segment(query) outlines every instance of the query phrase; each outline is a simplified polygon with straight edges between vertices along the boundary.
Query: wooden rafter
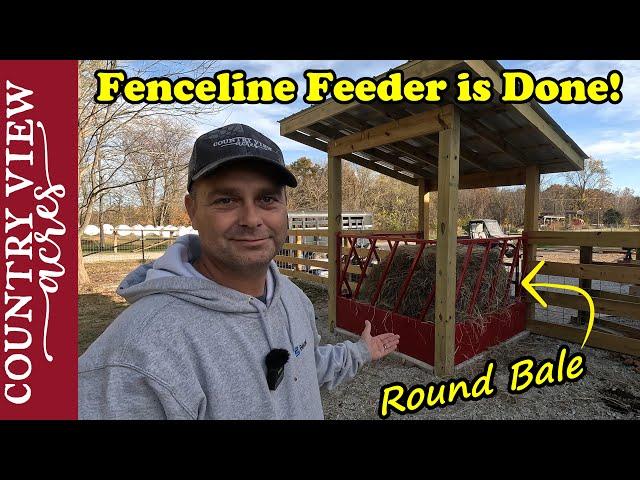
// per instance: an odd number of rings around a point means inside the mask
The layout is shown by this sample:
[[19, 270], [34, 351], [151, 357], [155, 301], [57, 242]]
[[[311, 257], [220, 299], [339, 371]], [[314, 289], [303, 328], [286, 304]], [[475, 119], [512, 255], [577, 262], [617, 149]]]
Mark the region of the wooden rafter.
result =
[[[427, 150], [416, 147], [407, 142], [402, 142], [401, 147], [397, 144], [399, 149], [405, 153], [415, 156], [420, 156], [428, 158], [427, 162], [432, 162], [437, 166], [438, 154], [438, 142], [426, 136], [422, 136], [420, 139], [433, 146]], [[400, 110], [391, 105], [379, 103], [373, 103], [366, 106], [380, 113], [393, 120], [398, 120], [409, 115], [414, 115], [413, 113], [404, 109]], [[462, 146], [460, 148], [461, 160], [482, 171], [489, 171], [485, 161], [483, 161], [480, 155]]]
[[[347, 155], [343, 155], [342, 158], [351, 162], [382, 174], [412, 185], [418, 185], [418, 179], [406, 175], [394, 170], [392, 170], [382, 165], [368, 161], [354, 154]], [[326, 152], [327, 144], [315, 138], [299, 132], [292, 132], [286, 135], [286, 137], [322, 151]]]
[[473, 112], [467, 113], [472, 118], [477, 120], [486, 118], [491, 115], [499, 115], [507, 112], [510, 110], [506, 104], [500, 104], [498, 105], [493, 105], [487, 108]]
[[517, 163], [521, 166], [524, 166], [530, 163], [523, 152], [506, 141], [500, 134], [492, 131], [477, 120], [474, 119], [463, 112], [461, 112], [461, 121], [464, 125], [472, 130], [484, 140], [502, 152], [508, 155]]
[[[462, 171], [479, 171], [492, 172], [499, 168], [509, 168], [538, 164], [542, 173], [582, 169], [586, 155], [535, 102], [520, 104], [502, 104], [496, 103], [479, 106], [460, 105], [461, 112], [466, 116], [462, 120], [462, 144], [460, 150]], [[375, 120], [366, 113], [366, 105], [356, 102], [340, 104], [330, 99], [322, 104], [305, 109], [280, 121], [282, 135], [327, 121], [349, 125], [359, 131], [375, 127]], [[495, 93], [502, 94], [502, 81], [496, 64], [483, 60], [438, 60], [432, 61], [421, 60], [408, 62], [393, 69], [404, 72], [404, 77], [426, 79], [445, 74], [450, 75], [461, 69], [471, 70], [479, 76], [492, 78]], [[402, 143], [389, 142], [390, 154], [404, 157], [433, 167], [435, 173], [436, 141], [434, 135], [416, 137], [420, 145], [403, 138]], [[418, 110], [417, 106], [409, 104], [385, 104], [375, 102], [367, 106], [388, 109], [383, 115], [394, 118], [389, 112], [399, 112], [398, 116], [407, 117], [406, 113]], [[542, 149], [535, 156], [528, 148], [532, 142], [526, 138], [529, 131], [535, 139], [533, 143], [545, 142], [556, 148]], [[465, 144], [474, 138], [491, 148], [465, 148]], [[499, 153], [506, 155], [497, 162], [491, 161], [492, 156]], [[560, 157], [557, 166], [548, 157]], [[452, 100], [445, 94], [444, 102]], [[361, 123], [367, 124], [369, 128], [363, 129]], [[361, 124], [355, 126], [354, 119]], [[396, 147], [404, 147], [404, 152]], [[375, 78], [381, 78], [389, 72]], [[488, 149], [493, 152], [485, 154]]]
[[[406, 161], [400, 158], [376, 148], [362, 150], [361, 152], [373, 158], [377, 161], [382, 161], [401, 168], [400, 169], [408, 171], [420, 177], [429, 176], [433, 175], [434, 169], [426, 170], [424, 165], [414, 164]], [[314, 124], [313, 126], [300, 129], [305, 133], [309, 133], [321, 136], [329, 142], [335, 139], [336, 131], [321, 124]], [[341, 138], [345, 137], [337, 137]]]
[[418, 136], [426, 135], [450, 128], [453, 106], [448, 105], [437, 109], [393, 121], [356, 133], [331, 141], [328, 150], [331, 155], [340, 155], [397, 142]]
[[[487, 158], [468, 149], [460, 147], [461, 152], [464, 150], [464, 154], [461, 153], [460, 159], [477, 169], [484, 172], [490, 171], [486, 164]], [[414, 149], [420, 151], [425, 155], [428, 155], [437, 159], [436, 154], [438, 150], [438, 142], [427, 137], [421, 137], [422, 140], [430, 144], [432, 147], [427, 147], [419, 148], [405, 142], [410, 149], [405, 151], [408, 152]]]
[[[527, 125], [529, 126], [516, 127], [500, 131], [500, 136], [507, 137], [518, 134], [527, 133], [538, 132], [538, 129], [532, 125]], [[473, 118], [476, 119], [478, 118]]]
[[[319, 105], [301, 111], [285, 119], [280, 122], [280, 133], [285, 136], [289, 133], [318, 122], [342, 112], [344, 112], [359, 105], [355, 102], [345, 104], [337, 103], [332, 99], [328, 99], [327, 101]], [[403, 72], [405, 78], [426, 78], [438, 75], [443, 72], [460, 65], [464, 65], [464, 60], [416, 60], [404, 64], [394, 69], [394, 70]], [[387, 72], [374, 77], [378, 79], [386, 76]]]
[[[584, 160], [576, 150], [544, 119], [537, 113], [529, 103], [523, 103], [521, 104], [511, 104], [507, 107], [516, 111], [528, 121], [530, 125], [535, 127], [551, 142], [557, 146], [577, 169], [584, 169]], [[502, 79], [495, 70], [484, 61], [480, 60], [466, 60], [465, 63], [480, 76], [492, 79], [494, 89], [498, 94], [502, 94], [503, 84]]]
[[505, 170], [501, 170], [494, 172], [485, 172], [469, 174], [460, 176], [459, 189], [470, 189], [492, 187], [504, 186], [525, 185], [525, 168], [523, 167]]
[[[411, 157], [434, 167], [433, 171], [437, 170], [437, 164], [438, 156], [431, 153], [422, 151], [418, 148], [405, 141], [399, 141], [385, 146], [390, 149], [395, 150], [400, 154]], [[343, 113], [335, 116], [335, 119], [344, 124], [359, 131], [366, 130], [374, 126], [357, 118], [347, 113]]]

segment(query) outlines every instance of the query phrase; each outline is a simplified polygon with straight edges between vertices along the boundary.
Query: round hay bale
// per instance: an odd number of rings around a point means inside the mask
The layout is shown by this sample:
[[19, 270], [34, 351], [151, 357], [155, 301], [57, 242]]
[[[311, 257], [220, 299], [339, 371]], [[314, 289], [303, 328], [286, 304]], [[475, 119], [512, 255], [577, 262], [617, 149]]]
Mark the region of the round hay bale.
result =
[[[508, 272], [499, 260], [500, 248], [496, 247], [489, 251], [486, 268], [480, 283], [479, 291], [471, 313], [467, 313], [480, 271], [485, 251], [485, 245], [474, 245], [456, 305], [456, 322], [462, 322], [472, 320], [476, 321], [509, 305], [512, 301], [509, 295], [505, 298], [504, 293], [508, 286]], [[436, 245], [427, 245], [416, 267], [398, 312], [409, 317], [418, 318], [430, 294], [435, 287], [436, 273]], [[377, 300], [374, 306], [387, 310], [393, 310], [411, 265], [419, 250], [419, 246], [413, 245], [398, 246], [395, 254]], [[376, 265], [370, 265], [358, 296], [357, 300], [369, 303], [390, 257], [386, 258]], [[457, 270], [456, 283], [459, 279], [468, 247], [464, 245], [457, 245]], [[426, 321], [434, 321], [435, 307], [435, 297], [425, 317]], [[489, 304], [491, 289], [494, 282], [496, 286], [494, 297]]]
[[99, 227], [95, 225], [89, 225], [84, 229], [83, 233], [86, 235], [90, 236], [94, 236], [99, 235], [100, 231]]
[[116, 231], [118, 236], [127, 236], [132, 234], [132, 227], [129, 226], [124, 224], [123, 224], [116, 226]]

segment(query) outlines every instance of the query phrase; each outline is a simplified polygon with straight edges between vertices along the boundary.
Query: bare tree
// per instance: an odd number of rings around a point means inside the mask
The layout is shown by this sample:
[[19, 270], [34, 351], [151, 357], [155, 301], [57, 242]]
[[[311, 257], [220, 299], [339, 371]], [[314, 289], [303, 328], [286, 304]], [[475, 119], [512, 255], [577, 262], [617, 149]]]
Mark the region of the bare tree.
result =
[[343, 162], [343, 186], [342, 190], [343, 200], [343, 209], [356, 211], [369, 210], [371, 206], [379, 196], [379, 190], [375, 187], [378, 180], [379, 174], [367, 168], [347, 162]]
[[417, 187], [383, 175], [378, 175], [373, 188], [380, 193], [372, 199], [368, 209], [372, 210], [374, 214], [375, 229], [395, 231], [409, 231], [416, 230], [418, 225], [418, 189]]
[[584, 170], [564, 173], [564, 177], [568, 185], [574, 188], [576, 192], [576, 205], [578, 209], [583, 210], [590, 208], [597, 199], [593, 195], [589, 195], [589, 191], [598, 190], [605, 190], [609, 188], [611, 182], [608, 171], [601, 160], [590, 157], [584, 161]]
[[182, 204], [183, 195], [186, 191], [186, 179], [192, 141], [193, 131], [180, 120], [163, 117], [153, 122], [148, 122], [143, 126], [134, 126], [125, 138], [123, 147], [125, 151], [132, 152], [125, 168], [126, 175], [131, 180], [139, 179], [134, 185], [139, 200], [146, 215], [147, 221], [156, 226], [167, 224], [171, 207], [177, 203]]
[[161, 116], [182, 117], [187, 120], [192, 120], [199, 114], [217, 112], [221, 107], [201, 104], [175, 105], [153, 104], [142, 103], [134, 105], [125, 102], [120, 99], [112, 104], [95, 104], [96, 81], [93, 73], [99, 69], [109, 69], [122, 68], [131, 76], [145, 77], [150, 75], [174, 78], [181, 76], [197, 77], [206, 75], [213, 68], [215, 61], [193, 61], [167, 62], [161, 61], [124, 63], [113, 60], [87, 60], [79, 62], [78, 124], [78, 178], [79, 190], [78, 279], [80, 284], [87, 283], [89, 279], [83, 264], [80, 237], [81, 233], [91, 220], [96, 202], [110, 191], [143, 181], [149, 178], [127, 178], [121, 171], [131, 156], [122, 154], [122, 137], [126, 129], [134, 124], [143, 124], [149, 120]]
[[626, 187], [624, 189], [618, 190], [613, 198], [612, 207], [619, 211], [622, 215], [625, 223], [632, 224], [633, 215], [637, 204], [637, 199], [632, 188]]
[[[288, 195], [288, 207], [291, 211], [304, 209], [326, 211], [328, 194], [327, 172], [326, 165], [315, 163], [306, 157], [301, 157], [290, 165], [289, 167], [298, 180], [298, 187], [290, 191]], [[370, 210], [372, 205], [379, 196], [380, 189], [376, 186], [380, 176], [371, 170], [343, 161], [342, 166], [342, 206], [345, 211], [352, 210]]]
[[328, 188], [328, 183], [326, 166], [316, 164], [306, 157], [301, 157], [290, 165], [290, 168], [298, 180], [298, 187], [288, 191], [288, 207], [292, 210], [300, 210], [304, 209], [313, 210], [324, 210], [327, 208]]

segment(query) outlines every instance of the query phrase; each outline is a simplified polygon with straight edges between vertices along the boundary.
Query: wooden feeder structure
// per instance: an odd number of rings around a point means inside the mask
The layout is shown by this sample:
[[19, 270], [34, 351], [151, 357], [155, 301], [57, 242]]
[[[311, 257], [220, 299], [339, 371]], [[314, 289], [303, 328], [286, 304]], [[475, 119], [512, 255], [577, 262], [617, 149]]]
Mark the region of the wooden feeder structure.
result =
[[[518, 276], [511, 278], [516, 302], [504, 312], [488, 319], [480, 333], [467, 331], [463, 323], [456, 324], [455, 312], [459, 282], [456, 276], [456, 253], [460, 244], [467, 245], [475, 241], [457, 239], [459, 189], [520, 185], [525, 185], [525, 231], [523, 236], [508, 238], [519, 250], [513, 258], [514, 270], [520, 254], [526, 267], [518, 275], [535, 266], [535, 246], [527, 243], [527, 235], [538, 228], [540, 174], [582, 170], [587, 155], [537, 103], [504, 104], [498, 99], [502, 89], [501, 64], [492, 60], [419, 60], [408, 62], [393, 69], [404, 72], [404, 78], [446, 78], [454, 86], [457, 72], [470, 71], [472, 78], [483, 77], [492, 79], [495, 91], [493, 101], [482, 104], [458, 104], [448, 92], [440, 104], [420, 103], [338, 103], [332, 100], [302, 110], [280, 121], [281, 135], [327, 153], [329, 182], [329, 249], [329, 324], [359, 334], [366, 319], [371, 319], [374, 333], [393, 330], [401, 335], [400, 352], [434, 367], [437, 375], [445, 376], [453, 373], [455, 365], [523, 331], [526, 319], [533, 318], [533, 305], [521, 295]], [[368, 234], [363, 232], [352, 235], [341, 231], [341, 159], [419, 187], [419, 231], [369, 235], [370, 249], [359, 248], [355, 240]], [[426, 308], [435, 308], [434, 323], [377, 308], [367, 299], [358, 299], [357, 291], [369, 265], [383, 254], [390, 255], [402, 242], [418, 246], [420, 254], [430, 244], [436, 251], [436, 287], [424, 300]], [[437, 239], [429, 239], [429, 192], [437, 192]], [[483, 245], [488, 250], [497, 246], [503, 260], [506, 240], [486, 239]], [[398, 297], [408, 294], [409, 277]], [[388, 249], [376, 248], [384, 244]]]

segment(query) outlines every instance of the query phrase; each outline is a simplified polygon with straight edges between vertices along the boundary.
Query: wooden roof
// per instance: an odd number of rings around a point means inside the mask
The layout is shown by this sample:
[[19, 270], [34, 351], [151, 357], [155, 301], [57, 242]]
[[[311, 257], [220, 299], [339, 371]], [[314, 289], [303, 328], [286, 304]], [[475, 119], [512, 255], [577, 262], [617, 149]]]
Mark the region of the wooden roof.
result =
[[[525, 166], [539, 165], [541, 174], [580, 170], [587, 155], [535, 101], [523, 104], [502, 104], [495, 93], [492, 102], [484, 104], [456, 104], [449, 93], [440, 105], [421, 103], [386, 104], [382, 103], [363, 104], [357, 103], [341, 104], [331, 100], [302, 110], [280, 121], [281, 135], [326, 152], [329, 142], [400, 119], [407, 119], [413, 115], [440, 109], [443, 105], [455, 103], [460, 113], [461, 134], [460, 143], [460, 188], [523, 184]], [[339, 156], [345, 159], [414, 185], [423, 177], [432, 187], [437, 181], [438, 147], [438, 132]], [[492, 78], [495, 90], [500, 94], [502, 81], [499, 74], [503, 67], [495, 60], [418, 60], [408, 62], [394, 69], [404, 71], [404, 78], [414, 77], [426, 79], [436, 76], [447, 77], [452, 85], [457, 71], [470, 70], [473, 77], [481, 76]]]

